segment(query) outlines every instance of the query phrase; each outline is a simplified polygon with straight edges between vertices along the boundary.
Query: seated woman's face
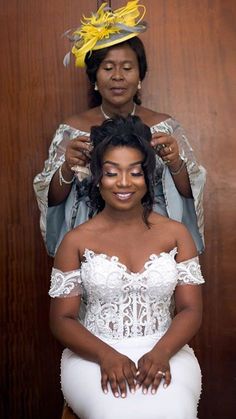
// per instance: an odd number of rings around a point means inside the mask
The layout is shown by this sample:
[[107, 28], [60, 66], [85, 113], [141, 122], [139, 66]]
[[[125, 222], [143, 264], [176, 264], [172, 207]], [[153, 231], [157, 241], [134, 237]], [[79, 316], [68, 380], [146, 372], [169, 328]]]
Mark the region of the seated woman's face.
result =
[[137, 91], [139, 80], [140, 79], [138, 61], [135, 52], [127, 45], [122, 46], [118, 46], [110, 49], [105, 58], [100, 65], [96, 76], [98, 89], [104, 101], [117, 106], [127, 103], [127, 101], [132, 100]]
[[105, 152], [103, 158], [103, 174], [100, 183], [100, 192], [102, 197], [105, 202], [105, 207], [109, 206], [117, 210], [130, 210], [134, 208], [142, 208], [141, 201], [147, 190], [145, 179], [142, 167], [142, 164], [144, 156], [140, 150], [131, 147], [121, 146], [116, 147], [110, 146]]

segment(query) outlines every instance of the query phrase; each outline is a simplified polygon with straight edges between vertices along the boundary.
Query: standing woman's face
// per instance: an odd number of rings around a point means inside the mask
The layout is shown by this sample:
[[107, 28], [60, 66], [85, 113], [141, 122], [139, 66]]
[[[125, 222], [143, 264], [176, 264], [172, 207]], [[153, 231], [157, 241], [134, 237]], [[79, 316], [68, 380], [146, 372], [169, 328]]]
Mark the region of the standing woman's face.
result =
[[140, 77], [139, 76], [139, 67], [137, 57], [135, 53], [128, 45], [124, 45], [111, 48], [102, 62], [99, 67], [96, 75], [98, 88], [102, 97], [103, 103], [112, 104], [110, 105], [121, 106], [133, 102], [133, 98], [136, 93]]

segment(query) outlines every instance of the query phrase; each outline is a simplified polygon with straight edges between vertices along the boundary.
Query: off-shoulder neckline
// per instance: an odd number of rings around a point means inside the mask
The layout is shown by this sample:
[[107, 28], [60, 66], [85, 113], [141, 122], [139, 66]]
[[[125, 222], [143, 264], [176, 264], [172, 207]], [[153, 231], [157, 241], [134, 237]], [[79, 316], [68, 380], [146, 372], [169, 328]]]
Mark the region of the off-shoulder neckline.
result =
[[86, 248], [85, 249], [83, 255], [84, 260], [83, 261], [82, 259], [81, 266], [88, 261], [88, 258], [100, 257], [106, 260], [116, 264], [119, 268], [121, 268], [124, 273], [134, 276], [142, 275], [146, 272], [150, 265], [152, 265], [153, 261], [158, 260], [163, 257], [165, 256], [169, 256], [177, 263], [174, 258], [178, 252], [177, 251], [177, 247], [172, 248], [169, 252], [161, 252], [158, 254], [152, 253], [144, 263], [142, 268], [140, 271], [136, 272], [133, 271], [128, 268], [127, 265], [121, 262], [119, 257], [114, 255], [110, 256], [105, 253], [96, 252], [90, 249]]
[[101, 252], [96, 252], [90, 249], [86, 248], [84, 249], [83, 256], [84, 259], [81, 262], [80, 268], [74, 269], [70, 271], [64, 272], [57, 268], [53, 267], [53, 270], [66, 274], [72, 274], [76, 272], [80, 272], [83, 265], [84, 264], [89, 261], [89, 256], [91, 260], [91, 258], [100, 257], [106, 260], [116, 264], [117, 266], [121, 268], [124, 273], [134, 276], [143, 275], [152, 264], [153, 262], [161, 259], [161, 257], [170, 256], [177, 266], [180, 265], [189, 263], [194, 262], [198, 259], [198, 255], [180, 262], [175, 261], [175, 257], [178, 252], [177, 246], [167, 252], [161, 252], [158, 254], [152, 253], [145, 262], [143, 268], [138, 272], [133, 272], [124, 264], [120, 262], [120, 258], [117, 256], [111, 256]]

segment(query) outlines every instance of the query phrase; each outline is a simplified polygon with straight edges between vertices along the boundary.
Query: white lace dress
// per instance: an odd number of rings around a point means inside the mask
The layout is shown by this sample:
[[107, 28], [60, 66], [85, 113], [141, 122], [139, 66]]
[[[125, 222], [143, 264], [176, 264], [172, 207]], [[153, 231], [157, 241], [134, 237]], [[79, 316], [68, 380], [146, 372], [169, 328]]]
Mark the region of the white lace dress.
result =
[[[65, 297], [82, 293], [87, 301], [86, 315], [83, 324], [92, 333], [113, 347], [118, 351], [128, 356], [136, 363], [142, 355], [151, 350], [156, 343], [166, 332], [172, 321], [171, 314], [172, 298], [176, 286], [188, 284], [195, 286], [204, 283], [197, 257], [180, 263], [175, 262], [176, 248], [170, 252], [157, 255], [151, 255], [141, 272], [135, 273], [129, 271], [126, 266], [120, 263], [117, 257], [109, 257], [103, 254], [97, 254], [90, 250], [85, 250], [84, 261], [81, 265], [80, 270], [64, 273], [56, 269], [52, 270], [51, 287], [49, 293], [50, 297]], [[170, 385], [165, 389], [161, 383], [155, 395], [149, 392], [145, 396], [140, 388], [133, 395], [129, 391], [126, 398], [115, 398], [111, 391], [104, 395], [101, 387], [101, 379], [100, 368], [98, 364], [83, 359], [68, 349], [64, 350], [61, 362], [61, 384], [64, 397], [67, 402], [80, 419], [197, 419], [197, 407], [201, 390], [201, 371], [197, 360], [191, 348], [187, 344], [171, 358], [170, 363], [172, 379]]]

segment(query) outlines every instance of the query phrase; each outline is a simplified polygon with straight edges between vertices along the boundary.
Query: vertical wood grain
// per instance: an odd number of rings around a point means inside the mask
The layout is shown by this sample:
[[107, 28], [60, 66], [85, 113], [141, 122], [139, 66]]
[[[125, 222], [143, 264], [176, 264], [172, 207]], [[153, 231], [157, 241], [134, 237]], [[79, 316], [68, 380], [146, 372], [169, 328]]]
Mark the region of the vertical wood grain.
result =
[[73, 65], [65, 69], [62, 63], [64, 55], [70, 48], [69, 42], [60, 35], [70, 27], [78, 27], [82, 12], [89, 13], [96, 8], [96, 1], [58, 0], [48, 0], [44, 2], [29, 0], [10, 0], [1, 4], [1, 23], [0, 27], [1, 57], [1, 151], [0, 155], [1, 171], [0, 181], [1, 189], [0, 215], [1, 219], [1, 249], [0, 256], [1, 282], [0, 305], [2, 330], [1, 335], [1, 376], [0, 380], [1, 394], [0, 417], [12, 419], [48, 419], [60, 417], [62, 409], [62, 398], [60, 389], [59, 368], [61, 348], [55, 341], [50, 332], [48, 323], [49, 299], [47, 295], [52, 261], [47, 257], [39, 229], [39, 215], [32, 187], [33, 178], [42, 168], [54, 132], [59, 124], [68, 116], [87, 108], [87, 91], [84, 71], [75, 69]]

